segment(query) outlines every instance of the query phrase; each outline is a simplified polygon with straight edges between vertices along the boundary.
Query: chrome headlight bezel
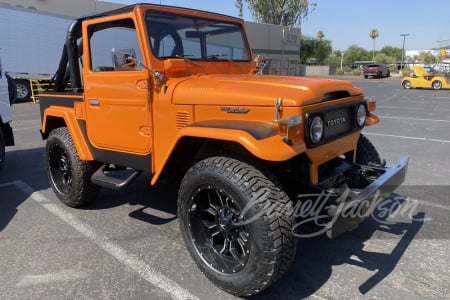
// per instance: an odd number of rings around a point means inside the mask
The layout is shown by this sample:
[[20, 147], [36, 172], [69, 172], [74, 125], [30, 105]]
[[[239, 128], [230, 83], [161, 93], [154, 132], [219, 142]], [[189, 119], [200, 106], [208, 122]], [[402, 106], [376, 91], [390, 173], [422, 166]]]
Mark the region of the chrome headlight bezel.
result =
[[360, 128], [364, 127], [367, 113], [367, 109], [365, 105], [363, 104], [359, 104], [356, 111], [356, 125]]
[[322, 139], [324, 132], [324, 123], [323, 118], [319, 115], [315, 115], [310, 118], [308, 133], [309, 133], [309, 138], [312, 144], [319, 144]]

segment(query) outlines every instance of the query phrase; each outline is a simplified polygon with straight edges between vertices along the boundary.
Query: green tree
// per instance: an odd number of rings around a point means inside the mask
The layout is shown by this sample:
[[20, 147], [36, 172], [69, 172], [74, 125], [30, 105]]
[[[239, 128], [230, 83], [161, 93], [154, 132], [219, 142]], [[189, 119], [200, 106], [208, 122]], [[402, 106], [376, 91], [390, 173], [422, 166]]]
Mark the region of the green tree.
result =
[[402, 56], [402, 48], [400, 48], [389, 46], [385, 46], [379, 51], [389, 57], [393, 57], [396, 59], [394, 60], [400, 61]]
[[304, 64], [310, 62], [310, 59], [315, 57], [314, 51], [316, 46], [316, 41], [314, 38], [302, 36], [300, 45], [300, 63]]
[[239, 11], [239, 16], [242, 16], [243, 1], [247, 3], [250, 10], [255, 21], [286, 26], [299, 26], [302, 22], [315, 8], [317, 4], [316, 3], [312, 3], [308, 0], [236, 0], [235, 5]]
[[388, 56], [384, 53], [380, 52], [378, 53], [376, 53], [374, 61], [378, 63], [391, 64], [395, 62], [396, 60], [396, 58], [394, 57]]
[[300, 54], [300, 63], [310, 63], [312, 58], [316, 59], [315, 60], [317, 64], [322, 64], [326, 63], [328, 57], [332, 54], [332, 50], [331, 41], [327, 40], [321, 40], [317, 38], [307, 37], [302, 36]]
[[352, 45], [345, 51], [344, 60], [344, 64], [348, 64], [352, 63], [356, 61], [367, 61], [371, 59], [370, 57], [370, 53], [368, 51], [361, 47], [356, 45]]
[[318, 63], [320, 64], [324, 64], [327, 58], [332, 54], [332, 50], [331, 41], [327, 40], [320, 40], [320, 38], [317, 42], [317, 44], [314, 52], [315, 54], [315, 59], [316, 57]]
[[372, 60], [375, 60], [375, 40], [379, 37], [379, 33], [378, 29], [372, 29], [369, 34], [370, 38], [373, 39], [373, 47], [372, 56]]
[[421, 51], [418, 56], [418, 60], [422, 63], [427, 65], [429, 64], [433, 64], [439, 62], [439, 61], [438, 57], [427, 51]]
[[323, 39], [325, 35], [324, 35], [323, 31], [318, 31], [316, 37], [320, 40], [318, 41], [322, 41], [322, 39]]

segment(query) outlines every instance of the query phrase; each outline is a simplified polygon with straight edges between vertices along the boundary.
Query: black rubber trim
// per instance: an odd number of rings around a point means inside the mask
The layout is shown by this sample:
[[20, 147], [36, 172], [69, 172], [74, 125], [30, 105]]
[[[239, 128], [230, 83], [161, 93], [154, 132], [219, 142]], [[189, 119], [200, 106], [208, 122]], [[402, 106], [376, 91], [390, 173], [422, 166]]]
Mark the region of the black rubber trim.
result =
[[208, 121], [203, 121], [189, 125], [189, 127], [213, 128], [216, 129], [226, 129], [244, 131], [251, 135], [257, 140], [261, 140], [266, 139], [273, 136], [277, 134], [277, 128], [271, 124], [261, 122], [253, 121], [226, 120], [210, 120]]
[[73, 108], [75, 102], [82, 102], [84, 101], [83, 97], [66, 97], [63, 95], [59, 95], [56, 97], [48, 97], [44, 95], [40, 95], [39, 100], [40, 109], [41, 117], [41, 123], [43, 122], [43, 118], [45, 110], [49, 107], [53, 105], [58, 106]]

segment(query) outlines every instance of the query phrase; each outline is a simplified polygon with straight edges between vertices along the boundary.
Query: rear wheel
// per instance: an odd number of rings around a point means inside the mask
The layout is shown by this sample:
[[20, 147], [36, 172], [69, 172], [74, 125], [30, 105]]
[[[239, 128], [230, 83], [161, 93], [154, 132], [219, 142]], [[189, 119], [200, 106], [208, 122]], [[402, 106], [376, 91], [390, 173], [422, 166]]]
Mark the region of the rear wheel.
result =
[[212, 157], [199, 162], [189, 170], [183, 180], [179, 191], [178, 208], [181, 231], [188, 250], [201, 271], [216, 285], [227, 292], [240, 296], [247, 296], [257, 293], [270, 285], [285, 273], [291, 264], [295, 255], [296, 241], [291, 232], [294, 224], [293, 216], [281, 213], [283, 208], [292, 204], [290, 199], [274, 180], [264, 173], [247, 163], [227, 157]]
[[411, 89], [411, 82], [407, 80], [404, 80], [402, 83], [403, 88], [406, 89]]
[[30, 82], [27, 80], [21, 79], [19, 80], [15, 80], [16, 88], [17, 92], [16, 101], [19, 102], [26, 102], [30, 100], [31, 98], [31, 89]]
[[48, 178], [54, 192], [61, 202], [70, 207], [78, 207], [86, 204], [94, 200], [100, 191], [100, 187], [91, 183], [91, 176], [98, 166], [97, 163], [80, 160], [70, 134], [66, 127], [62, 127], [56, 129], [51, 132], [47, 140], [46, 147], [46, 166]]
[[378, 165], [382, 164], [382, 160], [380, 157], [378, 152], [375, 147], [370, 141], [370, 140], [363, 135], [361, 133], [359, 140], [358, 140], [356, 156], [356, 163], [363, 165], [375, 164]]
[[436, 90], [440, 90], [442, 87], [442, 82], [437, 80], [432, 83], [432, 88]]

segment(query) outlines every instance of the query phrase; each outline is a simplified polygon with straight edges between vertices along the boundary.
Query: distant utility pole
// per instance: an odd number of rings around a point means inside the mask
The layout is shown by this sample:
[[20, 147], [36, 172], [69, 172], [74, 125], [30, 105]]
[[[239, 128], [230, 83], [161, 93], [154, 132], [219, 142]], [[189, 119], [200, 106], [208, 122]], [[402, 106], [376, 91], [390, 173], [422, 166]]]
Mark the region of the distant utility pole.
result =
[[404, 51], [405, 53], [405, 42], [406, 36], [408, 36], [411, 34], [402, 33], [404, 34], [400, 34], [400, 36], [403, 36], [403, 42], [402, 51], [401, 62], [401, 66], [400, 71], [404, 70], [403, 69]]

